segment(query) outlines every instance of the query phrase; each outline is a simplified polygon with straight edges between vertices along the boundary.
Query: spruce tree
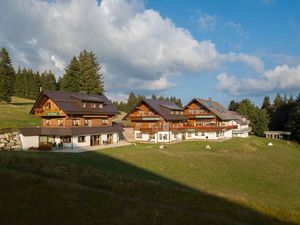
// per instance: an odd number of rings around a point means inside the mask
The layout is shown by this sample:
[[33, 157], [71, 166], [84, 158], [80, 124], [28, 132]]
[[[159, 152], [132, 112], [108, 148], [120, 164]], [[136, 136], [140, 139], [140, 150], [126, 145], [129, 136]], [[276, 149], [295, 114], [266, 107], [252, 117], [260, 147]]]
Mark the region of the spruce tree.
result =
[[93, 94], [104, 94], [103, 74], [100, 72], [101, 68], [100, 64], [99, 64], [96, 56], [92, 51], [88, 53], [85, 49], [84, 51], [80, 53], [79, 58], [78, 56], [80, 66], [79, 81], [80, 81], [79, 86], [80, 92], [84, 93]]
[[11, 101], [11, 97], [14, 91], [14, 85], [15, 73], [9, 54], [5, 48], [2, 48], [0, 52], [0, 101], [10, 102]]
[[74, 56], [65, 70], [65, 74], [59, 80], [59, 89], [64, 91], [75, 92], [79, 92], [80, 90], [80, 79], [79, 81], [80, 73], [80, 64], [77, 58], [77, 57]]
[[270, 97], [269, 96], [265, 96], [263, 101], [261, 109], [265, 109], [268, 113], [270, 113], [272, 108], [272, 105], [270, 101]]
[[45, 71], [41, 74], [40, 78], [41, 86], [43, 90], [55, 90], [56, 88], [56, 80], [54, 75], [50, 70], [49, 72]]

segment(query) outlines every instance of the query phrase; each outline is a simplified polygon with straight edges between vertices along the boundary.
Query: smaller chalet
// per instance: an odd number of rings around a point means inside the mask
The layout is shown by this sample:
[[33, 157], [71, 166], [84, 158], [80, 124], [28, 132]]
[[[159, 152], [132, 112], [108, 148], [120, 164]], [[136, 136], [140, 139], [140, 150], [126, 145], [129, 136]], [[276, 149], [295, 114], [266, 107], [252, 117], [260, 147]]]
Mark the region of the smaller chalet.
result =
[[240, 137], [247, 137], [250, 130], [249, 126], [249, 122], [246, 118], [239, 114], [233, 111], [229, 111], [217, 102], [213, 101], [210, 99], [207, 100], [198, 98], [194, 98], [185, 106], [184, 111], [184, 115], [188, 118], [185, 127], [187, 128], [187, 132], [186, 139], [220, 139], [231, 138], [235, 136]]
[[19, 128], [22, 149], [34, 148], [47, 149], [71, 148], [100, 145], [114, 143], [118, 142], [120, 138], [120, 134], [123, 130], [121, 126], [112, 122], [112, 118], [119, 113], [115, 106], [103, 95], [91, 95], [79, 93], [73, 93], [58, 91], [44, 91], [40, 93], [30, 113], [41, 118], [41, 123], [40, 127], [28, 128]]
[[183, 109], [173, 102], [153, 99], [143, 99], [138, 103], [136, 107], [127, 114], [123, 119], [130, 122], [131, 126], [134, 130], [134, 138], [136, 141], [155, 142], [167, 142], [178, 141], [183, 139], [183, 135], [181, 131], [187, 118], [183, 114]]

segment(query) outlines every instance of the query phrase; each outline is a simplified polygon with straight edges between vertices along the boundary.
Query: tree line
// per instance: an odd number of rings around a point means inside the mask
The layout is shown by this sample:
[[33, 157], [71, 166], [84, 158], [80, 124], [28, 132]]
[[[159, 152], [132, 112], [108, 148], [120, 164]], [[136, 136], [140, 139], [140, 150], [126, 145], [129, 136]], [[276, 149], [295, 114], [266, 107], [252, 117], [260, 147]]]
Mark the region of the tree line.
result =
[[229, 104], [228, 110], [232, 110], [244, 115], [251, 121], [250, 125], [254, 134], [260, 136], [264, 136], [264, 131], [270, 130], [279, 131], [290, 131], [292, 139], [300, 141], [300, 92], [297, 98], [292, 97], [294, 96], [282, 96], [279, 94], [277, 94], [272, 103], [269, 96], [265, 96], [263, 100], [262, 106], [259, 108], [252, 102], [248, 99], [245, 99], [239, 102], [232, 100]]
[[[119, 111], [127, 112], [127, 113], [131, 111], [139, 102], [140, 100], [145, 99], [145, 96], [139, 94], [137, 95], [132, 92], [129, 93], [126, 103], [125, 101], [113, 101], [113, 104], [117, 107]], [[181, 107], [183, 106], [182, 103], [181, 99], [174, 96], [169, 97], [159, 96], [158, 97], [154, 94], [152, 94], [151, 98], [154, 99], [169, 101], [173, 102], [180, 106]]]
[[11, 95], [32, 99], [36, 99], [38, 96], [41, 90], [58, 90], [91, 94], [104, 94], [104, 88], [103, 75], [101, 72], [101, 67], [94, 52], [89, 52], [85, 50], [81, 52], [78, 56], [74, 56], [65, 70], [63, 76], [56, 80], [55, 75], [50, 71], [45, 71], [41, 73], [38, 71], [34, 71], [30, 68], [18, 68], [16, 73], [8, 52], [5, 48], [2, 48], [0, 52], [0, 102], [11, 102]]

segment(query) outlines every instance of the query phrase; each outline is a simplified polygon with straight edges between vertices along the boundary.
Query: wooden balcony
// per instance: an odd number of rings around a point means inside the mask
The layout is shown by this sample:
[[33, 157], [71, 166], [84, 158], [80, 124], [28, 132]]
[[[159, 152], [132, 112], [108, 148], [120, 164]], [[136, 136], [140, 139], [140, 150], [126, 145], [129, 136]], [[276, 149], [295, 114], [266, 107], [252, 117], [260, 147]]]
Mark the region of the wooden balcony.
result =
[[40, 108], [36, 108], [35, 111], [35, 115], [38, 116], [49, 117], [58, 116], [62, 116], [61, 112], [58, 110], [44, 109]]
[[130, 116], [131, 121], [158, 121], [160, 120], [160, 116], [158, 115], [146, 115], [144, 116]]
[[183, 114], [187, 117], [193, 119], [212, 119], [216, 118], [216, 116], [212, 114], [203, 114], [205, 113], [198, 114], [194, 114], [186, 113], [188, 114]]

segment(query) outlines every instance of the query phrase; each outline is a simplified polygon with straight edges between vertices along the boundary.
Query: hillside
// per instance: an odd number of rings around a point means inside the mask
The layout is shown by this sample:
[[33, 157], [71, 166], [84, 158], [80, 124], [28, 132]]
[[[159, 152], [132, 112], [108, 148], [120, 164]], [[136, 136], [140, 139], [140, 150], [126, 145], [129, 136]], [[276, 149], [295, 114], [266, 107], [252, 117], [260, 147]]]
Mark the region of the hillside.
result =
[[34, 100], [16, 97], [12, 97], [12, 99], [11, 103], [0, 103], [0, 129], [3, 128], [7, 128], [26, 127], [35, 126], [40, 124], [39, 119], [32, 115], [28, 115], [34, 103]]
[[[24, 224], [61, 224], [202, 224], [300, 224], [300, 145], [285, 141], [272, 141], [275, 146], [267, 147], [268, 139], [251, 137], [247, 139], [234, 139], [222, 142], [185, 142], [168, 145], [166, 150], [159, 150], [158, 145], [150, 144], [142, 144], [79, 154], [55, 153], [0, 152], [0, 175], [1, 179], [0, 188], [0, 214], [3, 224], [21, 224], [16, 221], [20, 221]], [[205, 144], [210, 144], [213, 150], [204, 150]]]

